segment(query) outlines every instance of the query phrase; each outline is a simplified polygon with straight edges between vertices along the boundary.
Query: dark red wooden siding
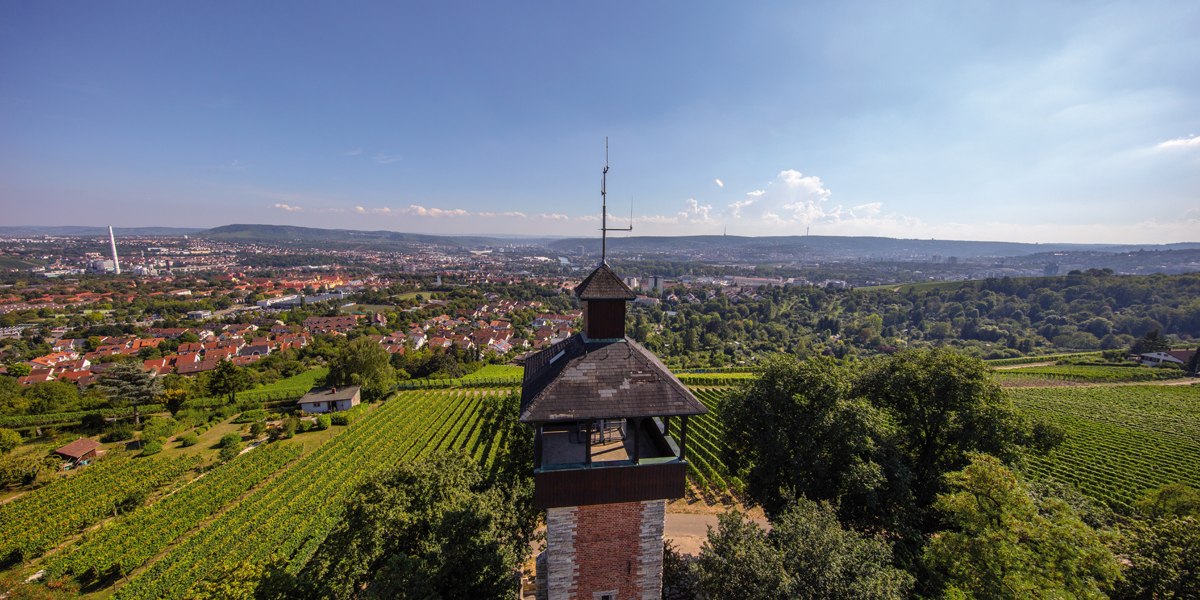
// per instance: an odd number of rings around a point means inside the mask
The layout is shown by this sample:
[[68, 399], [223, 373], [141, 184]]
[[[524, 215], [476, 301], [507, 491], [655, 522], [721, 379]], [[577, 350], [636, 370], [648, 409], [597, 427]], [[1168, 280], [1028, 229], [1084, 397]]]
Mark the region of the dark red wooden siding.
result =
[[558, 507], [575, 506], [681, 498], [685, 494], [686, 462], [677, 461], [663, 464], [583, 468], [535, 473], [535, 506], [540, 509]]
[[590, 339], [604, 339], [623, 338], [625, 334], [625, 324], [626, 302], [622, 300], [590, 300], [585, 303], [584, 309], [585, 333]]

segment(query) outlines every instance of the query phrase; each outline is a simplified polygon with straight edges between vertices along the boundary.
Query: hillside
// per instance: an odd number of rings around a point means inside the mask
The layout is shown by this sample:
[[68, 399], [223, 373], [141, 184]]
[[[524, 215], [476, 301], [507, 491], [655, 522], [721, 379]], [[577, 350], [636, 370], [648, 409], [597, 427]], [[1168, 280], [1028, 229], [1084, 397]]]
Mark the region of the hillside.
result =
[[[0, 237], [30, 237], [34, 236], [79, 237], [108, 236], [108, 226], [0, 226]], [[165, 227], [114, 227], [114, 234], [119, 237], [181, 237], [185, 235], [191, 235], [201, 231], [201, 228]]]
[[[646, 253], [687, 253], [701, 255], [722, 252], [736, 252], [749, 257], [775, 254], [802, 257], [837, 256], [851, 258], [905, 258], [934, 256], [967, 258], [1028, 256], [1037, 254], [1093, 252], [1118, 253], [1146, 250], [1177, 250], [1200, 249], [1200, 243], [1156, 245], [1068, 244], [1040, 244], [1011, 242], [904, 239], [858, 236], [783, 236], [753, 237], [708, 235], [671, 237], [651, 236], [613, 238], [608, 241], [609, 252], [616, 255]], [[599, 253], [600, 241], [594, 238], [568, 238], [548, 242], [548, 247], [565, 253], [577, 251], [581, 245], [588, 253]]]
[[295, 242], [310, 242], [380, 245], [427, 244], [450, 246], [485, 246], [510, 244], [513, 240], [476, 236], [446, 236], [377, 230], [367, 231], [256, 224], [232, 224], [198, 232], [197, 237], [226, 241], [252, 241], [282, 243]]

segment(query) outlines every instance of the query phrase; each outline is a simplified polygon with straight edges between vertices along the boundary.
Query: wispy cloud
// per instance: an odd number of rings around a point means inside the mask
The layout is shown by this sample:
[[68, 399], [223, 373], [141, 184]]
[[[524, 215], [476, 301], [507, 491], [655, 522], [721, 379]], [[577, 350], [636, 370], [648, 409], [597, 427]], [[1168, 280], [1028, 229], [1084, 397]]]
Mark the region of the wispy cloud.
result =
[[714, 182], [719, 188], [723, 188], [725, 185], [723, 181], [719, 178], [714, 178]]
[[363, 154], [365, 150], [361, 147], [360, 147], [345, 151], [340, 154], [343, 156], [359, 156]]
[[403, 161], [405, 157], [401, 154], [391, 154], [380, 152], [375, 155], [374, 160], [375, 164], [384, 165], [391, 164], [397, 162]]
[[303, 210], [301, 206], [295, 206], [284, 203], [277, 203], [273, 205], [274, 209], [282, 210], [288, 212], [299, 212]]
[[1190, 135], [1192, 136], [1178, 138], [1164, 141], [1156, 145], [1156, 149], [1169, 150], [1193, 148], [1200, 148], [1200, 135]]

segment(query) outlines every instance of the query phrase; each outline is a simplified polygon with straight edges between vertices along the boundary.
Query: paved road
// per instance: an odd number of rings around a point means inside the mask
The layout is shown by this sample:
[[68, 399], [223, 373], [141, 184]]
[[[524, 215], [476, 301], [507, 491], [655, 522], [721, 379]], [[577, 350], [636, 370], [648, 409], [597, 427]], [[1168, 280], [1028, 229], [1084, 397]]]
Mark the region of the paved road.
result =
[[[716, 528], [718, 521], [718, 516], [714, 514], [693, 514], [667, 513], [665, 526], [664, 537], [673, 542], [677, 550], [682, 553], [695, 555], [699, 553], [700, 547], [707, 537], [709, 527]], [[767, 523], [765, 519], [755, 519], [760, 525], [766, 527]]]

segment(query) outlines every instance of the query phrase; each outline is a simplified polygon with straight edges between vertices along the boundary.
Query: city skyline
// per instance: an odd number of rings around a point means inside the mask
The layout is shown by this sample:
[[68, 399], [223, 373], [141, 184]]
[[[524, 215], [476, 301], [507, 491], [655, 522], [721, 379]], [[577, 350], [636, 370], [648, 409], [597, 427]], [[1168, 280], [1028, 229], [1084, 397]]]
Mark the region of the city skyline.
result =
[[5, 225], [213, 226], [250, 223], [445, 234], [598, 236], [600, 175], [606, 135], [613, 144], [608, 203], [617, 227], [633, 215], [634, 235], [851, 235], [1030, 242], [1163, 243], [1200, 240], [1200, 77], [1195, 76], [1200, 8], [1189, 2], [1064, 7], [1030, 3], [804, 6], [657, 5], [460, 7], [296, 6], [284, 12], [225, 3], [187, 7], [84, 4], [10, 5], [0, 9], [0, 195]]

